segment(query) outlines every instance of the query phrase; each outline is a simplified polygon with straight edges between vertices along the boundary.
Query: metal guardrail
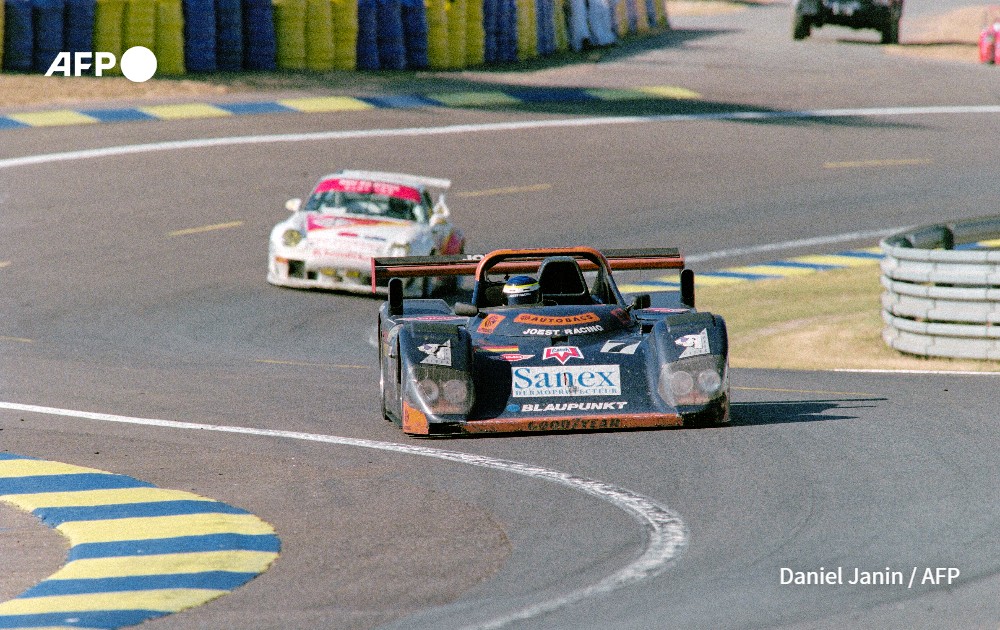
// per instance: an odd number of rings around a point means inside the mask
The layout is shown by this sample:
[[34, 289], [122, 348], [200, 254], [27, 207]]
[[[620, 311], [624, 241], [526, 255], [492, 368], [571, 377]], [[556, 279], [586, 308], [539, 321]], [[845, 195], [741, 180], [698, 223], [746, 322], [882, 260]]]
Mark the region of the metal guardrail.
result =
[[902, 352], [921, 356], [971, 359], [1000, 360], [1000, 248], [1000, 215], [915, 228], [883, 239], [880, 244], [885, 256], [881, 263], [883, 292], [882, 299], [883, 339], [891, 347]]

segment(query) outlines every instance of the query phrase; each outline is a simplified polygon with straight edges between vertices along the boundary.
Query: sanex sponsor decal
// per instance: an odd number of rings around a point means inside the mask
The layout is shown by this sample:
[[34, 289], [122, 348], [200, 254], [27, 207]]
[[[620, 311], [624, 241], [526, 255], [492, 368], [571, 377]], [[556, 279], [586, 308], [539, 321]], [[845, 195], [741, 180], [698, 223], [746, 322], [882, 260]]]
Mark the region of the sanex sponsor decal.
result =
[[592, 365], [594, 366], [519, 367], [512, 369], [512, 396], [516, 398], [569, 396], [621, 396], [621, 379], [618, 365]]

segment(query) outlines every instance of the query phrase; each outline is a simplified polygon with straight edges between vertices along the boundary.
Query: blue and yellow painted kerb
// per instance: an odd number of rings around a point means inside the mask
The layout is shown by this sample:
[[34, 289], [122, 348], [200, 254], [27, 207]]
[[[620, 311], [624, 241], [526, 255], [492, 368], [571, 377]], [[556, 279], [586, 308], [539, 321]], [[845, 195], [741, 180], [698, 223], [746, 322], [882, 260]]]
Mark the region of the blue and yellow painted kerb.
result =
[[253, 115], [295, 113], [331, 113], [385, 109], [498, 107], [537, 104], [618, 102], [657, 99], [661, 100], [696, 99], [700, 95], [684, 88], [669, 86], [650, 86], [631, 89], [581, 88], [529, 88], [424, 94], [403, 94], [368, 97], [334, 96], [306, 97], [253, 102], [165, 104], [131, 108], [86, 108], [23, 112], [0, 116], [0, 130], [11, 129], [165, 120], [188, 120]]
[[[727, 285], [753, 281], [778, 279], [803, 276], [824, 271], [877, 264], [884, 257], [879, 247], [872, 247], [863, 249], [843, 251], [831, 254], [806, 255], [788, 259], [730, 268], [714, 271], [700, 272], [695, 274], [695, 287]], [[621, 290], [628, 293], [642, 293], [679, 290], [681, 284], [675, 276], [643, 280], [633, 284], [624, 284], [620, 286]]]
[[12, 600], [0, 603], [0, 628], [71, 628], [100, 629], [119, 628], [203, 604], [248, 582], [267, 569], [277, 557], [281, 546], [272, 526], [244, 510], [185, 491], [161, 489], [134, 478], [74, 465], [0, 453], [0, 500], [30, 512], [67, 537], [71, 545], [66, 563], [59, 571]]

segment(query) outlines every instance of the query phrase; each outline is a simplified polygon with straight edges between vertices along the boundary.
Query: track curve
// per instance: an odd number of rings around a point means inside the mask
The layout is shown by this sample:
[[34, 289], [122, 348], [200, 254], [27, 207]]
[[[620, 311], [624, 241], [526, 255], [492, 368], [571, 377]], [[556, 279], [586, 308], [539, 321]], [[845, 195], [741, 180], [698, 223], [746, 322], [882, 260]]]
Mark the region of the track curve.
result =
[[[585, 67], [585, 83], [609, 86], [679, 83], [705, 96], [699, 103], [644, 104], [640, 113], [659, 117], [697, 114], [703, 118], [557, 128], [552, 121], [602, 112], [553, 108], [404, 111], [107, 126], [100, 129], [30, 130], [1, 149], [0, 185], [0, 285], [9, 297], [0, 329], [0, 401], [138, 417], [406, 444], [378, 415], [375, 359], [367, 342], [377, 305], [375, 300], [277, 289], [263, 283], [266, 235], [286, 198], [300, 195], [319, 174], [344, 165], [425, 172], [455, 180], [451, 205], [474, 250], [516, 244], [676, 245], [711, 266], [753, 261], [759, 246], [926, 222], [943, 212], [972, 217], [994, 197], [991, 156], [974, 151], [984, 132], [996, 132], [996, 117], [943, 109], [914, 118], [895, 108], [969, 106], [992, 112], [996, 98], [977, 91], [985, 69], [882, 57], [877, 47], [824, 37], [804, 45], [789, 42], [787, 7], [774, 6], [730, 16], [692, 20], [651, 50], [616, 53]], [[997, 587], [995, 429], [988, 395], [996, 382], [982, 376], [805, 373], [736, 370], [734, 427], [718, 430], [610, 433], [454, 441], [447, 450], [561, 471], [633, 491], [677, 512], [689, 530], [690, 544], [669, 570], [619, 590], [513, 624], [517, 627], [699, 628], [988, 625], [1000, 616], [991, 593]], [[455, 627], [497, 619], [595, 584], [636, 561], [648, 543], [631, 516], [592, 498], [480, 469], [315, 443], [105, 423], [0, 409], [4, 450], [127, 474], [235, 504], [273, 523], [285, 544], [271, 571], [210, 605], [148, 623], [160, 627]], [[958, 567], [961, 581], [949, 586], [781, 585], [781, 568], [812, 572], [822, 566], [867, 570]], [[81, 162], [25, 163], [28, 156], [200, 138], [325, 133], [299, 142], [197, 147], [182, 152], [104, 155]], [[379, 137], [370, 130], [518, 123], [543, 121], [531, 131], [505, 128], [469, 135]], [[914, 166], [831, 169], [824, 164], [914, 158]], [[862, 118], [783, 114], [835, 108], [880, 110]], [[530, 80], [581, 81], [578, 68], [541, 72]]]

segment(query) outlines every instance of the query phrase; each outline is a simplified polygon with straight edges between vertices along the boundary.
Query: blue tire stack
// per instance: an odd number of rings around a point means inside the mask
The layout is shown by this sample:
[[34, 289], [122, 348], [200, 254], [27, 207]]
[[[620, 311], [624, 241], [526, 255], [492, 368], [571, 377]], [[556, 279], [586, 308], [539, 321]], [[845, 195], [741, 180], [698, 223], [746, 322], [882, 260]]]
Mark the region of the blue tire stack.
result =
[[380, 69], [389, 70], [403, 70], [406, 66], [406, 51], [404, 41], [401, 4], [400, 0], [375, 0], [377, 27], [377, 39], [379, 63]]
[[407, 67], [411, 69], [425, 69], [429, 66], [427, 41], [428, 33], [428, 25], [424, 0], [402, 0], [401, 9], [402, 25]]
[[242, 25], [243, 45], [243, 67], [248, 70], [255, 70], [268, 71], [276, 69], [276, 42], [273, 18], [273, 8], [270, 0], [242, 0], [241, 10], [243, 21]]
[[32, 68], [37, 72], [46, 72], [59, 53], [63, 51], [64, 45], [64, 0], [34, 0], [32, 8], [32, 20], [34, 43], [32, 58]]
[[216, 46], [216, 17], [214, 0], [183, 0], [185, 52], [185, 67], [188, 72], [213, 72], [217, 69]]
[[216, 20], [216, 65], [218, 70], [223, 71], [235, 72], [242, 69], [243, 61], [242, 4], [241, 0], [214, 0], [214, 8]]

